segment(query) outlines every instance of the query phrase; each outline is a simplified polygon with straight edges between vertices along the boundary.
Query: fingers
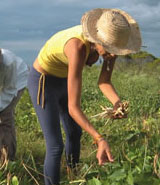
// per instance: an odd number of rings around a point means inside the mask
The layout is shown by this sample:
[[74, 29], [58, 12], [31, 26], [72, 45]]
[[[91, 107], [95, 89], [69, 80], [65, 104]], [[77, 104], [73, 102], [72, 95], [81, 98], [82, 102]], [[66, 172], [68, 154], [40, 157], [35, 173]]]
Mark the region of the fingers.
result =
[[99, 165], [104, 165], [105, 163], [109, 161], [110, 162], [114, 162], [114, 160], [111, 154], [106, 154], [104, 155], [99, 158], [98, 157], [98, 161]]
[[99, 165], [104, 165], [107, 161], [112, 162], [114, 162], [114, 160], [110, 151], [109, 150], [105, 150], [107, 151], [97, 153], [97, 157]]
[[112, 115], [112, 117], [110, 118], [114, 119], [118, 119], [127, 118], [127, 114], [121, 115], [123, 114], [115, 114], [117, 115]]
[[105, 164], [107, 161], [107, 155], [101, 155], [98, 157], [97, 155], [98, 163], [100, 166]]
[[128, 110], [128, 102], [124, 102], [122, 103], [121, 101], [117, 101], [115, 105], [114, 106], [112, 114], [112, 118], [114, 119], [118, 119], [127, 118]]
[[114, 160], [110, 151], [106, 151], [106, 152], [109, 162], [114, 162]]
[[117, 58], [117, 56], [113, 54], [107, 53], [106, 52], [103, 56], [103, 59], [106, 60], [113, 60]]

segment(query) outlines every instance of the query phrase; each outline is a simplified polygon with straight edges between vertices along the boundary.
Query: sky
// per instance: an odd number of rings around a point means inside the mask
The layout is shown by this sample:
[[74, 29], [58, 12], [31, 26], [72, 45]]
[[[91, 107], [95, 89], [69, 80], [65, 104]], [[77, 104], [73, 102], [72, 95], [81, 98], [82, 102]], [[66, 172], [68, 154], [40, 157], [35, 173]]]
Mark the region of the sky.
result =
[[0, 47], [3, 48], [8, 49], [12, 51], [19, 56], [23, 58], [26, 63], [32, 64], [37, 56], [40, 49], [47, 40], [51, 36], [58, 31], [73, 26], [80, 24], [80, 20], [82, 16], [85, 12], [94, 8], [117, 8], [125, 11], [131, 15], [139, 24], [142, 36], [143, 46], [142, 50], [145, 50], [150, 53], [159, 58], [160, 56], [160, 0], [94, 0], [0, 0]]

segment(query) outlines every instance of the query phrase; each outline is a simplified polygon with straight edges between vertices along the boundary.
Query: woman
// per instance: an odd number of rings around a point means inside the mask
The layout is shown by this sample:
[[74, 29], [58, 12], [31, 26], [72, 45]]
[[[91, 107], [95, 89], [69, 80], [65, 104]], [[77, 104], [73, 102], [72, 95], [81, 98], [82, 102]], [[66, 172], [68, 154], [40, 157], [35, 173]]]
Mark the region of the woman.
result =
[[121, 101], [114, 88], [111, 82], [111, 76], [116, 57], [118, 55], [124, 55], [137, 52], [141, 46], [141, 39], [138, 25], [132, 17], [123, 11], [115, 9], [95, 9], [86, 13], [82, 18], [81, 25], [76, 26], [59, 32], [52, 36], [43, 47], [34, 63], [29, 76], [28, 84], [30, 95], [42, 128], [46, 143], [46, 154], [44, 166], [45, 185], [59, 184], [60, 178], [60, 161], [63, 148], [63, 144], [60, 126], [60, 121], [61, 119], [66, 135], [66, 140], [65, 149], [67, 164], [70, 168], [74, 168], [79, 161], [80, 147], [81, 128], [90, 134], [96, 142], [98, 148], [97, 157], [99, 165], [103, 165], [108, 159], [111, 163], [114, 161], [107, 142], [88, 120], [81, 109], [81, 104], [82, 72], [85, 65], [91, 66], [98, 60], [99, 56], [102, 56], [104, 60], [98, 83], [100, 88], [103, 93], [113, 105], [115, 110], [118, 108]]

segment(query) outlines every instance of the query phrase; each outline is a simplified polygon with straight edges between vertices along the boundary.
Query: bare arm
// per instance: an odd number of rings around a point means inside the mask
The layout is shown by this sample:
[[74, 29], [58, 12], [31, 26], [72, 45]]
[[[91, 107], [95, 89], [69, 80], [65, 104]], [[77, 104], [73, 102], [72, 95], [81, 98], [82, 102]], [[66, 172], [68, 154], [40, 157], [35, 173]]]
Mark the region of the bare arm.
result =
[[[72, 117], [81, 127], [83, 129], [87, 132], [96, 140], [100, 135], [89, 121], [82, 111], [81, 108], [81, 99], [82, 79], [82, 73], [85, 62], [86, 50], [85, 46], [80, 40], [76, 39], [71, 39], [66, 45], [64, 50], [67, 57], [69, 61], [68, 82], [68, 102], [69, 112]], [[107, 157], [110, 162], [113, 162], [113, 160], [108, 143], [104, 140], [103, 139], [98, 142], [97, 141], [98, 146], [97, 157], [98, 160], [100, 165], [104, 164], [107, 160]]]
[[84, 62], [86, 54], [86, 50], [85, 46], [80, 40], [76, 39], [72, 39], [66, 44], [65, 49], [65, 53], [69, 61], [68, 81], [68, 102], [69, 112], [70, 114], [77, 123], [94, 138], [98, 137], [100, 135], [94, 128], [90, 123], [84, 114], [81, 109], [81, 99], [82, 79], [82, 73], [84, 65], [85, 65]]
[[[109, 58], [110, 62], [106, 61], [109, 59], [104, 59], [104, 61], [101, 71], [98, 83], [99, 87], [103, 94], [107, 97], [110, 102], [114, 105], [118, 102], [120, 101], [120, 99], [117, 93], [116, 92], [116, 91], [111, 82], [111, 77], [113, 69], [115, 62], [116, 56]], [[108, 71], [107, 69], [108, 67]]]

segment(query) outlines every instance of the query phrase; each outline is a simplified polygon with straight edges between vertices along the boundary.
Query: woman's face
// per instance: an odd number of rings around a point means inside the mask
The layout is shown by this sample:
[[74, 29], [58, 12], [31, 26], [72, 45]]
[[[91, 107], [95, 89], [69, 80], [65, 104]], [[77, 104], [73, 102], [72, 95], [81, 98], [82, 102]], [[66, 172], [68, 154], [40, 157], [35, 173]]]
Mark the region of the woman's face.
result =
[[117, 56], [114, 54], [112, 54], [106, 51], [103, 46], [99, 45], [100, 44], [95, 44], [95, 48], [100, 56], [102, 56], [104, 60], [109, 60], [115, 57]]
[[98, 44], [95, 44], [95, 48], [99, 55], [102, 56], [106, 54], [106, 50], [103, 48], [104, 47]]
[[91, 47], [89, 56], [87, 61], [86, 64], [87, 65], [91, 67], [95, 62], [96, 64], [97, 59], [98, 61], [99, 56], [102, 56], [104, 60], [110, 60], [114, 58], [115, 57], [117, 56], [114, 54], [112, 54], [106, 51], [103, 46], [99, 45], [100, 44], [95, 44], [91, 43]]

